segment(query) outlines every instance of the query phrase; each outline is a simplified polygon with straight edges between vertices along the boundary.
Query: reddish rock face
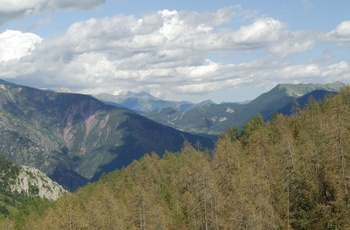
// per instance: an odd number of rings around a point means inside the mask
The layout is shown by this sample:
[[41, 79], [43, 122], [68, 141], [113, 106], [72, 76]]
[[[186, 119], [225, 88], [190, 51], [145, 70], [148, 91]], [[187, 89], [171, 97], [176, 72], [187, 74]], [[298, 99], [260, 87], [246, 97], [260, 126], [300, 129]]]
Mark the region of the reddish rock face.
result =
[[39, 169], [72, 192], [79, 186], [83, 186], [90, 180], [97, 180], [102, 174], [127, 165], [146, 154], [154, 152], [161, 155], [167, 150], [172, 151], [179, 151], [185, 139], [194, 144], [199, 140], [204, 147], [213, 147], [213, 142], [206, 138], [182, 132], [159, 124], [133, 112], [106, 104], [90, 96], [70, 93], [59, 93], [15, 85], [4, 81], [0, 81], [0, 150], [13, 161], [19, 164], [33, 166]]

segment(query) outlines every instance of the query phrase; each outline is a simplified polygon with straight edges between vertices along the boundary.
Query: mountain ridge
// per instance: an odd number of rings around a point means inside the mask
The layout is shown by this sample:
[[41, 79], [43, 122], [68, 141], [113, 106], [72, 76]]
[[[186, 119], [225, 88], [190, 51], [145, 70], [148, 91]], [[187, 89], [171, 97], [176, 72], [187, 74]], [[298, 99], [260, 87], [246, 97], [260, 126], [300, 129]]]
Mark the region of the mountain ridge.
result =
[[[246, 122], [257, 114], [261, 114], [265, 120], [269, 119], [272, 114], [293, 101], [301, 95], [304, 95], [313, 91], [322, 89], [328, 92], [337, 92], [346, 84], [339, 82], [324, 84], [279, 84], [267, 92], [262, 94], [253, 100], [243, 104], [229, 102], [218, 104], [208, 104], [195, 107], [187, 111], [177, 111], [170, 114], [164, 114], [155, 112], [144, 114], [149, 118], [166, 125], [168, 125], [180, 130], [203, 135], [208, 134], [213, 135], [213, 138], [226, 130], [227, 127], [234, 125], [242, 128]], [[231, 113], [226, 111], [233, 111]]]
[[198, 103], [194, 103], [187, 101], [174, 101], [162, 99], [157, 98], [150, 94], [144, 91], [136, 93], [129, 91], [127, 93], [118, 95], [113, 95], [105, 93], [97, 94], [99, 95], [94, 95], [94, 97], [106, 103], [128, 109], [136, 112], [140, 114], [144, 115], [151, 112], [158, 112], [164, 108], [171, 107], [177, 110], [182, 111], [186, 111], [195, 107], [202, 104], [215, 103], [210, 100], [206, 100]]
[[[186, 111], [180, 111], [171, 107], [167, 107], [159, 111], [147, 114], [148, 118], [139, 115], [129, 110], [122, 109], [105, 103], [91, 96], [72, 93], [59, 93], [22, 86], [0, 80], [0, 151], [9, 159], [19, 164], [33, 166], [44, 172], [52, 179], [71, 191], [91, 181], [95, 181], [104, 173], [126, 166], [146, 153], [155, 152], [161, 156], [165, 151], [180, 151], [183, 142], [187, 140], [194, 145], [199, 140], [204, 147], [213, 148], [213, 140], [230, 126], [242, 127], [244, 123], [257, 114], [261, 114], [266, 121], [272, 114], [293, 101], [296, 97], [290, 96], [322, 87], [335, 91], [344, 84], [339, 83], [324, 85], [303, 84], [295, 85], [289, 84], [279, 85], [246, 104], [236, 103], [224, 103], [218, 104], [204, 103]], [[189, 133], [199, 134], [202, 136], [194, 135]]]
[[204, 147], [213, 147], [213, 142], [206, 138], [182, 132], [162, 125], [132, 112], [106, 104], [88, 95], [69, 93], [59, 93], [27, 87], [1, 81], [0, 88], [0, 134], [0, 149], [8, 158], [17, 163], [36, 167], [69, 190], [74, 191], [77, 187], [85, 185], [89, 180], [95, 180], [104, 173], [130, 164], [134, 159], [139, 159], [144, 153], [156, 152], [161, 155], [167, 150], [172, 151], [179, 151], [185, 139], [193, 143], [200, 141]]
[[332, 92], [338, 92], [341, 88], [345, 86], [345, 84], [339, 81], [335, 81], [337, 82], [322, 84], [316, 84], [310, 83], [302, 84], [304, 83], [296, 84], [292, 84], [288, 83], [280, 84], [277, 85], [276, 88], [281, 90], [285, 90], [288, 95], [295, 97], [299, 97], [311, 92], [311, 91], [318, 90], [324, 90]]
[[[59, 200], [43, 214], [33, 218], [24, 225], [27, 229], [36, 229], [44, 226], [50, 229], [75, 227], [81, 229], [88, 228], [107, 229], [113, 226], [123, 229], [245, 229], [348, 229], [350, 222], [349, 198], [350, 146], [348, 139], [350, 135], [350, 87], [346, 87], [334, 96], [326, 97], [321, 101], [310, 98], [305, 107], [290, 115], [275, 114], [270, 121], [264, 122], [261, 116], [257, 116], [246, 123], [241, 134], [230, 128], [218, 138], [214, 152], [211, 156], [187, 144], [177, 153], [165, 155], [161, 158], [155, 154], [146, 155], [122, 170], [117, 170], [104, 176], [98, 182], [93, 183], [71, 195]], [[327, 90], [313, 90], [314, 96], [321, 95]]]

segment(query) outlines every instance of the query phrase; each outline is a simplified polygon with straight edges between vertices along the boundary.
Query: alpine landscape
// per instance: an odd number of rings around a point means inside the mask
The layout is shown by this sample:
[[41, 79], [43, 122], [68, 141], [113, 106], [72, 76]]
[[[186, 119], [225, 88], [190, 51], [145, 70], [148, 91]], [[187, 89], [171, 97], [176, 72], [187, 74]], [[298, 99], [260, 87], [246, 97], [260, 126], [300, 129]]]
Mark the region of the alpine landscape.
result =
[[[160, 225], [164, 228], [182, 228], [203, 227], [202, 210], [191, 210], [184, 198], [201, 203], [200, 199], [208, 199], [208, 208], [213, 216], [218, 211], [212, 202], [215, 196], [212, 192], [216, 191], [222, 202], [235, 194], [235, 184], [225, 180], [239, 180], [239, 172], [232, 172], [232, 178], [220, 176], [227, 167], [240, 168], [236, 159], [241, 159], [246, 171], [251, 167], [273, 167], [254, 164], [281, 164], [288, 173], [296, 173], [294, 167], [290, 169], [287, 163], [277, 153], [293, 146], [299, 152], [310, 141], [310, 149], [314, 141], [322, 141], [325, 146], [319, 148], [329, 148], [333, 145], [331, 133], [317, 134], [326, 140], [299, 140], [308, 136], [308, 132], [300, 122], [307, 122], [311, 114], [317, 125], [330, 126], [326, 114], [342, 112], [333, 109], [343, 109], [350, 92], [348, 87], [341, 83], [318, 85], [313, 84], [279, 85], [248, 103], [228, 103], [216, 104], [212, 102], [193, 104], [186, 110], [182, 110], [182, 122], [190, 125], [186, 133], [158, 123], [136, 113], [134, 108], [100, 101], [91, 96], [71, 93], [59, 93], [22, 86], [7, 82], [1, 80], [1, 149], [4, 165], [11, 165], [3, 169], [3, 182], [5, 186], [3, 210], [4, 217], [15, 218], [19, 215], [29, 215], [16, 211], [19, 207], [28, 209], [32, 205], [39, 205], [41, 210], [53, 205], [62, 219], [66, 218], [66, 202], [79, 203], [79, 199], [93, 200], [98, 203], [87, 203], [82, 210], [71, 207], [82, 220], [78, 218], [71, 223], [79, 229], [90, 225], [85, 216], [90, 208], [97, 212], [110, 211], [120, 207], [124, 210], [122, 216], [113, 216], [113, 219], [96, 219], [92, 228], [104, 228], [117, 222], [123, 223], [126, 228], [139, 224]], [[140, 111], [156, 121], [154, 114], [161, 113], [166, 109], [173, 111], [179, 109], [167, 106], [181, 104], [176, 102], [159, 103], [159, 99], [145, 100], [145, 95], [133, 95], [139, 106], [155, 108], [153, 112]], [[231, 122], [232, 126], [212, 125], [218, 136], [213, 136], [211, 132], [204, 133], [211, 127], [206, 127], [196, 134], [187, 133], [200, 127], [202, 120], [209, 119], [213, 114], [224, 115], [233, 121], [246, 121], [244, 125], [238, 122]], [[60, 219], [52, 223], [53, 216], [46, 217], [51, 224], [38, 222], [39, 214], [32, 215], [27, 222], [19, 222], [18, 228], [42, 228], [39, 226], [58, 228], [66, 226]], [[143, 216], [138, 216], [127, 208], [129, 203], [145, 198], [149, 206], [145, 207]], [[233, 224], [229, 217], [219, 220], [217, 215], [215, 224], [213, 219], [207, 220], [212, 227], [227, 227]], [[28, 181], [19, 172], [23, 170], [33, 180], [48, 181], [23, 184], [19, 182]], [[279, 158], [277, 162], [266, 162], [267, 158], [255, 163], [258, 157]], [[162, 213], [148, 213], [157, 202]], [[31, 199], [18, 197], [12, 198], [13, 194], [25, 194]], [[197, 113], [195, 122], [185, 113]], [[248, 221], [251, 217], [247, 219], [247, 225], [253, 227], [258, 220]], [[273, 223], [277, 226], [282, 226], [288, 222], [278, 217], [281, 223]], [[269, 156], [259, 156], [260, 151], [268, 151]], [[63, 195], [57, 204], [47, 204]], [[172, 213], [175, 206], [181, 207], [179, 213]], [[348, 129], [343, 129], [339, 135], [348, 135]], [[239, 154], [230, 161], [227, 154]], [[74, 196], [67, 196], [67, 191], [74, 192]], [[313, 157], [300, 155], [308, 153], [300, 152], [298, 157]], [[140, 219], [136, 222], [132, 222], [132, 216]], [[311, 149], [307, 151], [327, 151], [320, 149]], [[314, 189], [331, 189], [334, 193], [336, 188], [318, 188]], [[100, 210], [87, 205], [98, 205]], [[98, 195], [101, 189], [107, 194]], [[294, 159], [299, 163], [306, 163], [299, 159]], [[164, 215], [157, 223], [159, 214]], [[304, 183], [312, 178], [303, 178]], [[135, 204], [134, 208], [140, 208], [140, 204]], [[40, 192], [45, 188], [50, 188], [45, 192]], [[257, 149], [251, 145], [260, 145]], [[197, 195], [197, 189], [203, 190]], [[224, 197], [227, 192], [232, 195]], [[125, 197], [123, 201], [117, 197]], [[11, 160], [15, 165], [4, 158]], [[28, 166], [35, 167], [29, 170]]]
[[97, 179], [102, 173], [126, 166], [146, 153], [156, 152], [161, 155], [166, 151], [179, 151], [185, 139], [194, 145], [197, 141], [207, 148], [211, 148], [213, 144], [212, 140], [178, 131], [172, 128], [161, 125], [139, 115], [126, 110], [104, 104], [90, 96], [84, 95], [49, 92], [12, 84], [2, 81], [0, 86], [1, 100], [1, 124], [2, 130], [1, 147], [0, 151], [9, 159], [18, 164], [36, 167], [70, 191], [74, 191], [79, 186], [83, 186], [89, 181]]
[[231, 2], [223, 1], [182, 1], [96, 0], [84, 1], [38, 0], [34, 1], [0, 0], [0, 230], [73, 229], [206, 229], [311, 229], [350, 229], [350, 33], [349, 2], [318, 2], [311, 0], [257, 2], [252, 0]]

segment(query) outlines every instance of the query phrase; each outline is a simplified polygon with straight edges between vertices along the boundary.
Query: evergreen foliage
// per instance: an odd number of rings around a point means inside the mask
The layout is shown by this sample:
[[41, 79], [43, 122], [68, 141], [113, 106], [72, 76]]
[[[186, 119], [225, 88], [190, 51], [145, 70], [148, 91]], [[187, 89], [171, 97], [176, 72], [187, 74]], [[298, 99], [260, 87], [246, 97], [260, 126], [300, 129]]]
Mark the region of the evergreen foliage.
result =
[[346, 87], [336, 96], [326, 99], [320, 104], [311, 98], [305, 108], [288, 117], [276, 114], [271, 121], [264, 123], [259, 115], [248, 122], [243, 131], [243, 135], [239, 136], [235, 128], [230, 129], [218, 139], [214, 153], [209, 155], [185, 143], [181, 151], [173, 154], [165, 153], [162, 158], [155, 154], [147, 155], [123, 169], [104, 175], [100, 180], [58, 200], [53, 207], [48, 208], [45, 213], [29, 220], [24, 225], [23, 229], [350, 229], [350, 223], [350, 140], [350, 87]]
[[1, 191], [9, 189], [8, 188], [10, 183], [16, 179], [18, 175], [20, 170], [20, 166], [13, 164], [13, 163], [2, 156], [0, 154], [0, 187]]
[[21, 228], [23, 223], [32, 215], [38, 215], [42, 211], [46, 210], [49, 205], [52, 203], [37, 196], [38, 192], [38, 188], [34, 186], [30, 186], [29, 194], [13, 192], [11, 188], [20, 173], [21, 167], [8, 160], [2, 156], [0, 156], [0, 229], [6, 229]]

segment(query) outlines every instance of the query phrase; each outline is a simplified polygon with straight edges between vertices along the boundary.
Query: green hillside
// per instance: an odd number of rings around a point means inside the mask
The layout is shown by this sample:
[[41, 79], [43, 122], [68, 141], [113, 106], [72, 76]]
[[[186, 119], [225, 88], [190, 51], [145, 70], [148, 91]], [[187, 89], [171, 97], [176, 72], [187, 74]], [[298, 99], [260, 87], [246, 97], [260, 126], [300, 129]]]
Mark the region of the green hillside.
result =
[[101, 174], [129, 165], [134, 159], [138, 159], [147, 153], [154, 151], [161, 155], [167, 150], [172, 151], [179, 151], [185, 139], [194, 144], [198, 141], [205, 147], [212, 147], [213, 142], [206, 138], [182, 132], [162, 125], [129, 111], [108, 105], [90, 96], [77, 94], [58, 93], [21, 86], [1, 81], [0, 86], [0, 151], [9, 159], [18, 164], [33, 166], [44, 172], [51, 178], [73, 192], [77, 187], [85, 185], [89, 181], [95, 181]]
[[234, 126], [242, 127], [250, 119], [260, 113], [266, 121], [271, 115], [291, 103], [296, 99], [313, 91], [318, 90], [322, 90], [330, 92], [337, 92], [346, 85], [340, 82], [330, 84], [282, 84], [278, 85], [271, 90], [259, 96], [251, 102], [243, 104], [237, 103], [207, 104], [196, 107], [187, 111], [174, 111], [171, 113], [164, 113], [161, 111], [145, 114], [148, 118], [183, 131], [204, 135], [218, 136], [225, 131], [227, 126], [236, 125]]
[[25, 223], [24, 229], [211, 229], [346, 229], [350, 227], [349, 211], [350, 199], [350, 144], [349, 140], [350, 136], [350, 87], [346, 87], [336, 96], [327, 98], [320, 104], [311, 98], [303, 110], [296, 109], [294, 114], [289, 117], [276, 114], [271, 121], [264, 123], [262, 116], [256, 116], [244, 125], [242, 133], [232, 128], [218, 138], [213, 155], [202, 152], [186, 143], [181, 151], [175, 154], [167, 153], [161, 158], [155, 154], [147, 155], [123, 169], [104, 176], [97, 182], [80, 189], [75, 193], [59, 199], [52, 208], [48, 208], [44, 214]]

